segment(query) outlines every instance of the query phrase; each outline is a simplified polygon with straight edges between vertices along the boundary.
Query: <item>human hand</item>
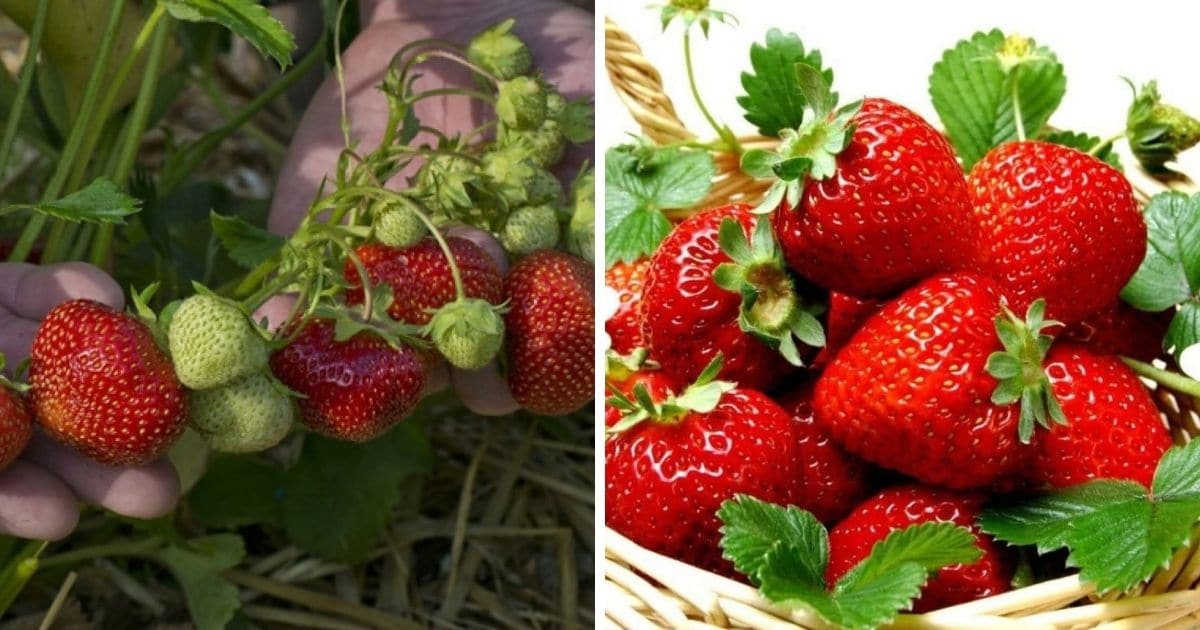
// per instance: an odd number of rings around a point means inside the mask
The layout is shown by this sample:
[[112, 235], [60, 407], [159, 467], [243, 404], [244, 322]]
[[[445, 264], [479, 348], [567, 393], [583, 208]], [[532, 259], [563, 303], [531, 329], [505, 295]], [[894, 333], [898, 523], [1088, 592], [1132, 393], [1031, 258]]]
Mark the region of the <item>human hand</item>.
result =
[[[56, 442], [35, 429], [34, 437], [20, 457], [0, 473], [0, 532], [23, 538], [53, 540], [69, 535], [78, 522], [80, 501], [95, 504], [126, 516], [138, 518], [154, 518], [170, 512], [179, 496], [179, 480], [173, 467], [163, 459], [138, 467], [113, 467], [94, 462], [67, 446]], [[42, 267], [23, 263], [2, 263], [0, 267], [0, 351], [4, 352], [10, 366], [16, 366], [27, 357], [40, 320], [57, 305], [67, 300], [84, 298], [98, 301], [117, 309], [123, 308], [124, 298], [119, 286], [99, 269], [83, 263], [67, 263]]]
[[[397, 49], [407, 42], [432, 37], [464, 42], [486, 27], [507, 17], [516, 18], [515, 33], [526, 42], [539, 69], [568, 99], [590, 96], [594, 89], [594, 53], [593, 14], [556, 0], [499, 1], [445, 0], [437, 3], [388, 1], [362, 2], [363, 29], [343, 55], [346, 103], [351, 135], [367, 152], [378, 144], [387, 121], [388, 108], [385, 96], [377, 89]], [[315, 94], [295, 134], [279, 177], [268, 223], [274, 233], [290, 234], [297, 228], [313, 200], [323, 177], [332, 176], [344, 141], [341, 129], [341, 102], [337, 77], [330, 75]], [[434, 371], [427, 392], [452, 384], [466, 407], [485, 416], [509, 413], [518, 409], [495, 362], [477, 371]], [[420, 100], [415, 109], [421, 122], [451, 135], [475, 129], [488, 115], [479, 105], [461, 97], [439, 97]], [[416, 92], [443, 86], [469, 86], [472, 78], [461, 67], [431, 62], [424, 67]], [[503, 273], [507, 270], [507, 257], [492, 236], [478, 230], [466, 229], [455, 233], [477, 242], [497, 260]], [[590, 145], [569, 148], [560, 177], [569, 182], [581, 162], [594, 154]], [[275, 324], [287, 314], [289, 303], [281, 297], [259, 311]], [[392, 188], [402, 186], [409, 173], [402, 173], [388, 183]], [[416, 142], [434, 142], [432, 137], [418, 136]]]

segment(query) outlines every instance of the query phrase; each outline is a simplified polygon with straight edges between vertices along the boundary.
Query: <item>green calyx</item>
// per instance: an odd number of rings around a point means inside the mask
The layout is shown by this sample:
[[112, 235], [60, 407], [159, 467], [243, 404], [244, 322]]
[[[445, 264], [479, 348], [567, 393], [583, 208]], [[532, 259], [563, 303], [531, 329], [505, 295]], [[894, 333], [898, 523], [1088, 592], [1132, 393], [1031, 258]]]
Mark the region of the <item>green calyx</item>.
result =
[[554, 175], [530, 159], [520, 147], [507, 146], [486, 153], [483, 157], [483, 172], [496, 194], [511, 207], [552, 203], [557, 203], [562, 198], [562, 187]]
[[1022, 443], [1030, 443], [1036, 424], [1049, 429], [1052, 422], [1065, 426], [1067, 421], [1052, 390], [1052, 386], [1043, 369], [1043, 362], [1054, 338], [1044, 332], [1047, 328], [1062, 326], [1060, 322], [1044, 319], [1046, 300], [1038, 299], [1029, 306], [1024, 321], [1004, 306], [1002, 314], [996, 317], [996, 330], [1004, 349], [993, 353], [988, 358], [986, 369], [999, 382], [990, 399], [995, 405], [1008, 405], [1020, 401], [1019, 437]]
[[426, 226], [410, 208], [386, 206], [382, 211], [377, 213], [373, 228], [375, 237], [380, 243], [393, 247], [408, 247], [417, 243], [428, 233]]
[[594, 172], [590, 167], [586, 167], [580, 173], [572, 185], [571, 194], [573, 201], [573, 211], [569, 226], [567, 245], [572, 252], [590, 262], [594, 262], [594, 225], [595, 221], [594, 192]]
[[474, 370], [482, 368], [495, 358], [503, 344], [505, 329], [502, 315], [505, 309], [478, 298], [463, 298], [443, 306], [435, 312], [423, 331], [432, 341], [434, 346], [451, 365], [459, 369]]
[[500, 80], [506, 80], [530, 73], [532, 66], [532, 56], [526, 44], [511, 31], [516, 21], [510, 18], [488, 28], [476, 35], [470, 42], [467, 49], [467, 58]]
[[1125, 133], [1132, 152], [1141, 165], [1151, 174], [1162, 175], [1173, 173], [1165, 164], [1176, 159], [1178, 154], [1200, 143], [1200, 121], [1175, 106], [1163, 102], [1155, 81], [1149, 81], [1139, 91], [1126, 79], [1134, 93], [1134, 99], [1127, 113]]
[[717, 286], [742, 296], [739, 326], [779, 353], [790, 363], [797, 366], [804, 365], [797, 342], [816, 348], [825, 346], [824, 330], [816, 317], [821, 307], [804, 304], [784, 263], [781, 251], [772, 234], [769, 221], [762, 219], [757, 220], [752, 239], [748, 243], [741, 225], [733, 219], [727, 219], [720, 225], [718, 237], [721, 248], [733, 261], [717, 266], [713, 274]]
[[547, 108], [545, 89], [535, 77], [519, 76], [499, 83], [496, 110], [499, 120], [508, 127], [519, 130], [536, 130], [546, 120]]
[[623, 381], [631, 377], [636, 373], [648, 368], [657, 368], [657, 364], [648, 360], [649, 354], [648, 348], [634, 348], [629, 354], [621, 354], [611, 349], [606, 351], [606, 366], [605, 375], [606, 379], [617, 381]]
[[1031, 38], [1016, 33], [1007, 35], [995, 55], [1005, 74], [1009, 74], [1018, 67], [1027, 64], [1048, 59], [1042, 49], [1037, 48]]
[[479, 186], [478, 165], [463, 156], [451, 154], [436, 154], [428, 157], [417, 176], [417, 187], [430, 205], [453, 217], [456, 210], [472, 208], [475, 203], [469, 191]]
[[512, 147], [526, 158], [541, 167], [548, 168], [558, 163], [564, 155], [567, 142], [560, 123], [556, 120], [548, 117], [540, 126], [535, 129], [521, 131], [505, 129], [500, 138], [500, 143], [505, 147]]
[[699, 24], [703, 33], [707, 37], [710, 26], [712, 22], [734, 25], [738, 22], [735, 17], [729, 13], [709, 8], [709, 0], [671, 0], [666, 4], [657, 6], [660, 10], [660, 21], [664, 32], [673, 20], [678, 19], [682, 20], [685, 30], [690, 30], [694, 24]]
[[796, 67], [800, 90], [809, 109], [807, 118], [797, 129], [785, 129], [780, 132], [780, 142], [776, 150], [752, 149], [743, 153], [740, 166], [746, 174], [759, 179], [774, 179], [764, 198], [755, 208], [756, 213], [772, 212], [785, 198], [792, 209], [799, 205], [805, 182], [809, 179], [821, 180], [832, 176], [836, 170], [836, 157], [849, 145], [854, 133], [853, 119], [861, 106], [861, 100], [835, 110], [836, 98], [819, 69], [799, 62]]
[[723, 357], [719, 352], [692, 384], [679, 395], [668, 395], [663, 401], [655, 401], [643, 383], [639, 383], [632, 389], [632, 398], [610, 385], [611, 396], [605, 402], [621, 411], [623, 417], [605, 432], [611, 436], [622, 433], [647, 420], [665, 424], [678, 424], [690, 413], [707, 413], [715, 409], [724, 394], [736, 388], [736, 383], [715, 380], [723, 365]]
[[499, 236], [499, 240], [506, 251], [517, 256], [523, 256], [539, 250], [551, 249], [557, 244], [559, 237], [559, 223], [556, 209], [547, 205], [525, 206], [518, 208], [510, 214]]

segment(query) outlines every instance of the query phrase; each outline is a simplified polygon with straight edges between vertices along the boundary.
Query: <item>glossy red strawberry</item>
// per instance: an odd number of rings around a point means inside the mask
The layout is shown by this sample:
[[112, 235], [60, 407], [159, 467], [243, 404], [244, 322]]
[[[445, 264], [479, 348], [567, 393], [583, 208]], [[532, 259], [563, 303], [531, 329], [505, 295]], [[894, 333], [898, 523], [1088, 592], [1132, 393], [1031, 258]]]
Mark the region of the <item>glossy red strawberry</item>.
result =
[[1156, 313], [1138, 310], [1119, 300], [1093, 313], [1065, 330], [1059, 338], [1084, 344], [1099, 353], [1125, 356], [1148, 362], [1163, 355], [1163, 341], [1175, 312], [1171, 309]]
[[544, 415], [560, 415], [576, 411], [594, 397], [595, 305], [593, 266], [580, 258], [560, 252], [544, 250], [526, 256], [510, 272], [505, 281], [505, 292], [511, 308], [505, 316], [508, 383], [514, 398], [525, 409]]
[[605, 322], [605, 329], [611, 340], [611, 349], [623, 355], [646, 345], [642, 332], [641, 305], [645, 279], [649, 266], [649, 258], [642, 258], [632, 263], [618, 262], [608, 269], [605, 274], [605, 285], [617, 291], [618, 297], [617, 311]]
[[8, 387], [0, 386], [0, 470], [6, 468], [22, 453], [32, 436], [33, 428], [33, 420], [27, 403], [20, 393]]
[[807, 464], [800, 470], [801, 490], [795, 498], [795, 504], [811, 512], [823, 523], [834, 523], [872, 492], [871, 471], [867, 464], [842, 450], [815, 421], [812, 405], [812, 384], [805, 384], [781, 397], [778, 402], [791, 416], [797, 426], [793, 432], [801, 453], [800, 458]]
[[[837, 154], [833, 172], [812, 172], [796, 208], [783, 201], [774, 214], [775, 231], [790, 266], [799, 274], [828, 289], [859, 297], [891, 295], [932, 274], [963, 269], [970, 263], [975, 236], [975, 225], [962, 171], [947, 140], [916, 113], [886, 99], [867, 98], [853, 118], [854, 131], [846, 148]], [[788, 153], [786, 140], [780, 153]]]
[[976, 520], [986, 498], [983, 494], [963, 493], [912, 484], [886, 489], [861, 504], [829, 533], [830, 551], [826, 574], [827, 583], [831, 586], [844, 574], [869, 554], [873, 546], [893, 531], [922, 523], [951, 523], [971, 529], [983, 554], [979, 560], [969, 565], [951, 565], [942, 569], [923, 587], [921, 595], [914, 603], [913, 609], [917, 614], [998, 594], [1010, 590], [1015, 567], [1014, 559], [1003, 547], [978, 529]]
[[1156, 467], [1164, 452], [1172, 446], [1172, 439], [1157, 407], [1138, 377], [1116, 357], [1096, 354], [1081, 346], [1059, 342], [1052, 347], [1046, 359], [1045, 370], [1068, 423], [1036, 434], [1033, 442], [1035, 449], [1026, 477], [1034, 486], [1066, 487], [1097, 478], [1129, 479], [1150, 487]]
[[[608, 385], [627, 397], [633, 399], [635, 387], [642, 385], [654, 400], [665, 400], [680, 390], [677, 383], [663, 372], [655, 370], [645, 370], [636, 372], [616, 382], [610, 380]], [[623, 414], [621, 409], [611, 404], [606, 397], [605, 410], [605, 427], [612, 427], [620, 421]]]
[[963, 273], [934, 277], [910, 289], [870, 318], [824, 370], [815, 387], [814, 406], [818, 420], [845, 449], [871, 462], [932, 484], [956, 488], [983, 487], [1021, 465], [1018, 405], [995, 405], [990, 399], [999, 382], [985, 369], [990, 355], [1002, 349], [994, 321], [1000, 310], [1000, 293], [993, 282], [980, 276]]
[[887, 302], [879, 299], [863, 299], [832, 291], [829, 296], [829, 303], [826, 315], [826, 343], [813, 363], [820, 365], [828, 363], [836, 354], [854, 335], [863, 324]]
[[[642, 546], [710, 571], [734, 576], [734, 567], [720, 556], [720, 522], [715, 514], [722, 502], [741, 492], [769, 502], [801, 505], [806, 492], [804, 469], [808, 464], [800, 441], [806, 429], [769, 397], [750, 389], [732, 388], [732, 384], [702, 381], [675, 400], [657, 399], [658, 409], [640, 422], [608, 438], [605, 448], [605, 470], [606, 524]], [[725, 390], [714, 405], [698, 409], [687, 400], [695, 398], [696, 387], [715, 387]], [[676, 412], [665, 412], [671, 403]]]
[[737, 221], [748, 238], [759, 220], [746, 205], [732, 204], [702, 211], [681, 222], [663, 241], [651, 259], [643, 297], [643, 327], [651, 353], [664, 370], [682, 382], [692, 382], [719, 353], [725, 359], [720, 379], [735, 382], [746, 388], [764, 390], [787, 376], [791, 366], [780, 354], [754, 335], [743, 330], [739, 322], [743, 299], [738, 293], [719, 286], [714, 278], [717, 268], [733, 260], [722, 249], [718, 239], [720, 227], [725, 220]]
[[1047, 301], [1048, 317], [1069, 325], [1114, 302], [1145, 256], [1147, 241], [1146, 227], [1129, 183], [1120, 172], [1099, 160], [1070, 148], [1043, 142], [1010, 142], [994, 149], [973, 166], [967, 182], [979, 225], [979, 271], [997, 280], [1013, 308], [1018, 313], [1039, 297]]
[[312, 319], [289, 344], [273, 353], [270, 362], [273, 373], [284, 385], [304, 396], [297, 399], [302, 421], [312, 430], [339, 439], [358, 442], [370, 440], [382, 434], [407, 416], [419, 400], [425, 381], [425, 365], [417, 351], [406, 347], [394, 348], [381, 338], [367, 331], [361, 332], [343, 341], [336, 341], [333, 321]]
[[[456, 295], [453, 279], [446, 256], [433, 237], [427, 237], [416, 244], [405, 248], [397, 248], [375, 243], [364, 244], [355, 250], [373, 284], [386, 284], [392, 287], [394, 299], [388, 310], [389, 315], [398, 321], [416, 325], [428, 324], [433, 311], [454, 300]], [[447, 237], [446, 241], [459, 268], [466, 296], [482, 299], [493, 304], [500, 304], [503, 300], [503, 280], [495, 261], [481, 248], [469, 240], [456, 237]], [[361, 304], [364, 298], [359, 273], [351, 260], [347, 259], [344, 264], [343, 274], [350, 287], [345, 291], [345, 301], [352, 305]]]
[[160, 456], [183, 431], [186, 423], [186, 394], [169, 359], [157, 345], [151, 331], [139, 319], [90, 300], [74, 300], [59, 305], [48, 314], [39, 327], [32, 346], [30, 369], [31, 398], [35, 416], [47, 433], [99, 462], [111, 465], [139, 465]]

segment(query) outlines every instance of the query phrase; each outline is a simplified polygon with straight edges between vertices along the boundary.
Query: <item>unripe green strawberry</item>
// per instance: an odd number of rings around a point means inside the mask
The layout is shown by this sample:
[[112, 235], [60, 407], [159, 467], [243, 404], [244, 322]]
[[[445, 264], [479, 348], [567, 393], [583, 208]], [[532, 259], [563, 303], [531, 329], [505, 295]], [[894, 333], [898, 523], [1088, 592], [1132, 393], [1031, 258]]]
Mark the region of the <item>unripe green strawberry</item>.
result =
[[435, 347], [450, 364], [460, 369], [473, 370], [480, 369], [495, 357], [502, 346], [504, 338], [504, 325], [500, 309], [484, 300], [475, 298], [466, 298], [445, 304], [433, 316], [425, 331], [433, 342]]
[[294, 408], [288, 396], [276, 386], [267, 375], [259, 373], [225, 386], [193, 392], [189, 399], [189, 417], [192, 427], [202, 436], [209, 447], [217, 451], [235, 453], [258, 452], [276, 445], [287, 435], [294, 418]]
[[267, 345], [245, 313], [235, 304], [211, 294], [196, 294], [184, 300], [171, 318], [168, 333], [168, 343], [176, 373], [181, 383], [193, 390], [202, 390], [226, 385], [249, 375], [266, 369], [268, 358]]
[[469, 184], [477, 180], [477, 165], [467, 158], [457, 155], [438, 154], [430, 156], [417, 174], [417, 187], [431, 205], [444, 211], [471, 208], [474, 204], [467, 188]]
[[562, 159], [567, 142], [559, 122], [548, 117], [537, 129], [521, 131], [506, 130], [501, 141], [506, 146], [518, 147], [531, 161], [543, 168], [547, 168], [556, 164]]
[[553, 175], [530, 159], [521, 147], [507, 146], [489, 152], [483, 156], [484, 172], [496, 193], [508, 203], [510, 207], [558, 202], [562, 195], [561, 186]]
[[547, 119], [557, 119], [566, 109], [567, 102], [566, 98], [551, 86], [546, 86], [546, 113]]
[[545, 90], [536, 78], [520, 76], [500, 82], [496, 104], [497, 116], [504, 125], [518, 130], [530, 130], [538, 128], [545, 121], [547, 107]]
[[552, 206], [540, 205], [521, 207], [511, 213], [500, 235], [500, 242], [508, 252], [518, 256], [522, 256], [543, 249], [553, 249], [559, 238], [559, 224], [556, 210]]
[[572, 195], [574, 203], [573, 215], [569, 227], [568, 246], [571, 251], [590, 262], [594, 262], [594, 171], [588, 169], [577, 178], [572, 187]]
[[394, 247], [408, 247], [420, 241], [427, 232], [426, 226], [411, 209], [403, 207], [396, 207], [383, 210], [378, 216], [374, 225], [375, 238], [382, 244]]
[[528, 73], [532, 66], [532, 56], [523, 41], [511, 32], [514, 20], [508, 19], [481, 32], [474, 37], [469, 44], [467, 54], [469, 60], [503, 81]]

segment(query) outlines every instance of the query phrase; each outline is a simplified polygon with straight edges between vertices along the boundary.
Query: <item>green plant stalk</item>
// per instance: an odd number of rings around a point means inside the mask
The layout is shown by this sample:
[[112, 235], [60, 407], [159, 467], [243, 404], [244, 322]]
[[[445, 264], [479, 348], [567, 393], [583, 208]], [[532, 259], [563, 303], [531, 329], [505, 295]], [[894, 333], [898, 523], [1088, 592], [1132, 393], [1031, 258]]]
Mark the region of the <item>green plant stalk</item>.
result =
[[71, 250], [67, 255], [66, 260], [84, 260], [88, 252], [88, 247], [97, 232], [97, 225], [90, 223], [86, 223], [81, 226], [79, 233]]
[[[221, 92], [212, 77], [212, 72], [205, 72], [194, 79], [221, 116], [228, 118], [233, 116], [234, 112], [228, 101]], [[287, 148], [284, 144], [272, 137], [258, 125], [251, 120], [246, 123], [245, 127], [247, 132], [261, 143], [267, 151], [277, 158], [281, 157], [286, 154]]]
[[[143, 79], [130, 116], [126, 119], [116, 155], [116, 161], [109, 174], [118, 185], [123, 187], [128, 180], [134, 166], [141, 139], [148, 121], [150, 108], [158, 84], [159, 72], [170, 30], [170, 22], [162, 22], [156, 26]], [[103, 268], [108, 263], [115, 226], [111, 224], [104, 224], [99, 227], [91, 244], [88, 259], [93, 265]]]
[[[73, 125], [56, 169], [43, 192], [42, 202], [52, 201], [59, 196], [75, 162], [79, 158], [80, 146], [89, 127], [102, 81], [114, 43], [125, 2], [113, 2], [109, 14], [96, 59], [92, 67], [79, 114]], [[26, 259], [43, 228], [47, 218], [45, 214], [35, 213], [26, 225], [8, 258], [9, 261], [20, 262]], [[47, 248], [54, 244], [48, 243]]]
[[1102, 139], [1095, 145], [1088, 150], [1087, 154], [1094, 157], [1106, 146], [1112, 145], [1117, 141], [1125, 137], [1125, 131], [1121, 131], [1106, 138]]
[[162, 546], [162, 540], [155, 538], [127, 540], [76, 549], [48, 557], [42, 560], [40, 564], [43, 569], [67, 566], [94, 559], [118, 556], [133, 556], [144, 555]]
[[689, 85], [693, 98], [704, 117], [717, 134], [724, 142], [727, 150], [739, 155], [742, 153], [742, 147], [737, 139], [728, 128], [719, 124], [706, 106], [699, 92], [694, 73], [691, 51], [690, 38], [690, 29], [685, 29], [683, 36], [684, 58]]
[[6, 173], [25, 104], [32, 81], [34, 71], [41, 46], [48, 10], [49, 0], [39, 0], [31, 30], [29, 44], [20, 72], [18, 86], [0, 145], [0, 175]]
[[246, 122], [277, 97], [293, 85], [323, 58], [325, 37], [323, 35], [308, 54], [297, 64], [285, 73], [257, 97], [247, 104], [230, 120], [226, 124], [204, 136], [198, 141], [184, 150], [177, 163], [168, 164], [164, 169], [159, 179], [159, 194], [166, 197], [193, 171], [227, 138], [235, 132]]
[[1013, 108], [1014, 123], [1018, 141], [1026, 141], [1026, 131], [1024, 128], [1023, 118], [1020, 105], [1018, 83], [1018, 72], [1021, 70], [1019, 65], [1012, 69], [1012, 74], [1010, 78], [1012, 84], [1011, 91], [1011, 96]]
[[1186, 376], [1158, 368], [1151, 364], [1127, 357], [1121, 356], [1122, 361], [1137, 374], [1176, 391], [1200, 398], [1200, 382]]
[[38, 557], [48, 543], [44, 541], [26, 541], [0, 572], [0, 615], [4, 614], [39, 567]]

